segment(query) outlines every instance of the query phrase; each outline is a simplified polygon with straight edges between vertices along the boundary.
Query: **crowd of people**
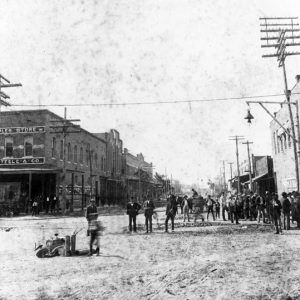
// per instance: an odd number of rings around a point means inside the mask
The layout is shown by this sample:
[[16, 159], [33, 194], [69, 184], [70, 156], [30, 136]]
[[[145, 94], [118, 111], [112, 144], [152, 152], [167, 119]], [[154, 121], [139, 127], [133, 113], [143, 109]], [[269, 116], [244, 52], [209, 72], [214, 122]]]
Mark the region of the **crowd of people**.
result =
[[[231, 223], [239, 224], [240, 220], [256, 221], [258, 223], [274, 224], [276, 230], [276, 234], [282, 233], [282, 230], [290, 230], [291, 226], [290, 222], [296, 222], [299, 229], [300, 227], [300, 196], [297, 192], [287, 193], [283, 192], [280, 199], [276, 193], [265, 192], [263, 195], [251, 192], [247, 194], [237, 195], [224, 192], [215, 197], [207, 194], [204, 198], [192, 189], [192, 196], [182, 195], [176, 196], [172, 194], [168, 195], [167, 200], [165, 214], [165, 232], [168, 232], [169, 224], [169, 220], [171, 223], [171, 230], [174, 231], [174, 222], [177, 214], [183, 215], [183, 222], [190, 222], [191, 213], [194, 217], [194, 224], [199, 217], [205, 222], [205, 213], [207, 222], [211, 218], [215, 220], [231, 221]], [[146, 199], [143, 204], [139, 203], [132, 197], [127, 204], [126, 210], [129, 222], [128, 228], [130, 232], [137, 232], [137, 227], [136, 218], [142, 208], [144, 213], [146, 233], [152, 233], [153, 228], [152, 224], [153, 216], [156, 215], [154, 201], [151, 199]], [[100, 245], [99, 234], [101, 223], [97, 220], [98, 216], [97, 207], [94, 199], [91, 199], [90, 205], [87, 207], [86, 216], [88, 223], [88, 234], [90, 237], [90, 249], [89, 256], [93, 253], [93, 244], [95, 241], [97, 246], [96, 252], [99, 256], [99, 249]]]
[[[258, 223], [274, 224], [276, 229], [276, 234], [282, 233], [282, 229], [287, 230], [291, 230], [290, 222], [297, 222], [297, 227], [300, 227], [300, 196], [297, 192], [287, 193], [283, 192], [280, 199], [276, 193], [269, 193], [268, 191], [263, 194], [252, 193], [237, 195], [230, 192], [221, 194], [214, 197], [207, 195], [203, 197], [197, 193], [193, 188], [192, 191], [192, 196], [182, 195], [177, 196], [170, 194], [167, 198], [165, 225], [165, 231], [168, 232], [168, 224], [171, 220], [171, 229], [174, 230], [174, 224], [175, 216], [179, 213], [183, 215], [183, 222], [190, 222], [192, 214], [194, 224], [200, 216], [202, 221], [211, 219], [216, 220], [231, 221], [231, 223], [240, 224], [240, 220], [256, 221]], [[154, 202], [151, 200], [146, 200], [143, 206], [136, 202], [132, 198], [127, 205], [127, 213], [129, 216], [129, 231], [136, 231], [136, 218], [140, 209], [144, 206], [145, 223], [146, 232], [152, 232], [152, 217], [155, 212]]]

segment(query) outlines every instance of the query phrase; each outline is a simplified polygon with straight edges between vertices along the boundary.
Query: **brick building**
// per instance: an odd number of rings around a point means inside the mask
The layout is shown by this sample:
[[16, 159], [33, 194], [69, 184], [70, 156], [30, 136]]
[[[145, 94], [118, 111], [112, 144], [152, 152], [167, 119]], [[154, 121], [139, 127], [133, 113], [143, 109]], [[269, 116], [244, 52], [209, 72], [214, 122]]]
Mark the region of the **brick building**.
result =
[[[277, 186], [278, 193], [280, 196], [282, 192], [289, 192], [297, 190], [296, 174], [295, 169], [295, 162], [293, 149], [292, 140], [280, 126], [273, 120], [272, 120], [270, 124], [271, 135], [272, 141], [272, 146], [274, 169], [275, 178]], [[281, 109], [275, 114], [280, 123], [284, 126], [288, 132], [291, 132], [291, 124], [287, 105], [283, 105]], [[299, 96], [300, 90], [300, 76], [297, 74], [296, 79], [297, 81], [295, 85], [292, 90], [291, 102], [297, 101]], [[295, 116], [296, 114], [296, 105], [291, 105], [296, 133], [297, 135], [296, 120]]]
[[[106, 164], [107, 146], [106, 140], [79, 127], [71, 133], [67, 133], [64, 139], [62, 131], [58, 132], [52, 124], [61, 124], [65, 120], [48, 110], [29, 110], [25, 111], [0, 112], [0, 206], [4, 209], [8, 207], [17, 207], [19, 211], [26, 212], [33, 199], [39, 199], [39, 206], [42, 210], [45, 206], [45, 199], [49, 196], [52, 200], [55, 195], [59, 197], [60, 207], [79, 209], [86, 205], [87, 198], [94, 195], [98, 201], [106, 194], [105, 185], [101, 185], [103, 178], [107, 179], [108, 175]], [[67, 194], [63, 198], [63, 191]]]
[[120, 135], [118, 131], [112, 128], [109, 132], [101, 133], [96, 133], [94, 134], [105, 141], [107, 146], [106, 149], [106, 176], [108, 177], [103, 177], [101, 183], [106, 185], [106, 203], [110, 205], [113, 204], [122, 204], [123, 200], [124, 190], [124, 186], [122, 178], [122, 160], [123, 146], [123, 142], [120, 138]]
[[125, 184], [126, 194], [126, 198], [134, 197], [134, 198], [140, 200], [138, 201], [143, 201], [147, 197], [153, 197], [155, 192], [154, 190], [155, 186], [153, 178], [153, 168], [152, 164], [145, 161], [142, 153], [136, 155], [136, 156], [128, 152], [129, 151], [125, 147], [123, 155], [123, 173]]

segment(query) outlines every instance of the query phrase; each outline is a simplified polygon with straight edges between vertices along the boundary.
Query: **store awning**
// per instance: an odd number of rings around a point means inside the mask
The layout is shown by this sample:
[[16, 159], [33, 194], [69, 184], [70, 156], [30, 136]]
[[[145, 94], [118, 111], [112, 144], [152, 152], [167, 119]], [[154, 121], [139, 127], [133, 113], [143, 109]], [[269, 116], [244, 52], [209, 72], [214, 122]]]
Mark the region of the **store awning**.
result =
[[17, 168], [19, 169], [13, 168], [0, 168], [0, 175], [13, 174], [20, 174], [39, 173], [37, 174], [44, 173], [59, 173], [63, 171], [60, 169], [55, 169], [47, 168], [49, 169], [39, 168]]
[[[268, 175], [268, 172], [265, 173], [260, 175], [259, 175], [253, 178], [252, 177], [252, 182], [256, 181], [262, 178], [263, 177]], [[250, 183], [250, 179], [249, 181], [245, 182], [245, 184], [249, 184]]]

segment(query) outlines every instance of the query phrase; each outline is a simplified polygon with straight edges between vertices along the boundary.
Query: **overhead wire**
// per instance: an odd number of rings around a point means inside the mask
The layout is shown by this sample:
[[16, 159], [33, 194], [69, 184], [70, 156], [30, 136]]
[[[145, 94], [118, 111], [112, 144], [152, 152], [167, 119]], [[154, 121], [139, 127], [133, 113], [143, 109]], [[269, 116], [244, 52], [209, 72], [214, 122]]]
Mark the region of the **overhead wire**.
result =
[[[117, 102], [95, 103], [63, 103], [33, 104], [26, 103], [22, 104], [12, 104], [9, 106], [19, 107], [23, 106], [24, 107], [60, 107], [64, 106], [73, 107], [86, 107], [91, 106], [89, 107], [104, 106], [123, 106], [146, 105], [150, 105], [173, 104], [187, 103], [208, 102], [224, 101], [241, 100], [260, 98], [264, 98], [277, 97], [285, 96], [285, 93], [279, 94], [260, 95], [246, 96], [235, 97], [215, 98], [206, 98], [200, 99], [180, 100], [161, 101], [127, 102]], [[296, 95], [300, 93], [292, 93], [292, 95]], [[277, 103], [280, 104], [280, 102]]]

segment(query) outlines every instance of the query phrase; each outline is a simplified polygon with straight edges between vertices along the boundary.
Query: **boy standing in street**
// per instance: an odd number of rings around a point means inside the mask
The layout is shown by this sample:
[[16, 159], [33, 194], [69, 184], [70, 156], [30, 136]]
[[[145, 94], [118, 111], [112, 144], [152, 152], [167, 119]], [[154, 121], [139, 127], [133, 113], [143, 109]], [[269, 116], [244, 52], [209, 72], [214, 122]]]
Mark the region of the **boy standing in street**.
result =
[[[90, 204], [87, 208], [86, 213], [86, 218], [88, 222], [88, 229], [87, 233], [89, 237], [90, 235], [90, 240], [89, 249], [90, 247], [89, 254], [87, 255], [91, 256], [93, 252], [92, 251], [93, 244], [97, 237], [97, 226], [96, 222], [98, 217], [98, 212], [94, 197], [90, 200]], [[99, 253], [99, 247], [97, 247], [96, 252]]]
[[290, 230], [290, 219], [291, 203], [287, 196], [287, 195], [284, 191], [282, 194], [282, 207], [284, 219], [284, 229], [286, 230]]
[[278, 196], [279, 195], [275, 194], [273, 200], [273, 218], [275, 225], [276, 230], [276, 234], [282, 233], [281, 216], [281, 210], [282, 206], [280, 200], [279, 202]]
[[165, 228], [165, 232], [168, 232], [168, 222], [171, 218], [172, 230], [173, 232], [174, 230], [174, 221], [177, 210], [177, 206], [176, 199], [174, 195], [170, 195], [168, 198], [168, 200], [166, 210]]

